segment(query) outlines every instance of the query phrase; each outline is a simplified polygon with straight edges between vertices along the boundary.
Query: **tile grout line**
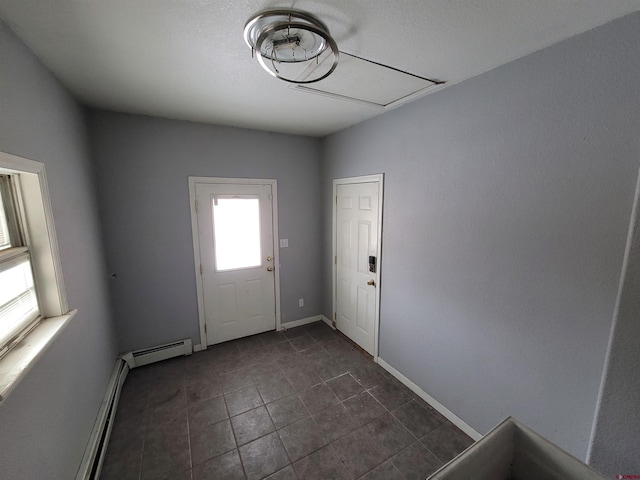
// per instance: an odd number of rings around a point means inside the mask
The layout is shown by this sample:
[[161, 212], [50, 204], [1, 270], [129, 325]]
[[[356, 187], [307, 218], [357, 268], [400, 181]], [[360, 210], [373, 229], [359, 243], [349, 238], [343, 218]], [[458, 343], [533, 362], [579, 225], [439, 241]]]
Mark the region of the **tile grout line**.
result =
[[[263, 438], [272, 433], [276, 433], [278, 439], [282, 445], [285, 452], [289, 461], [289, 465], [292, 465], [291, 461], [280, 437], [275, 428], [275, 424], [272, 419], [267, 408], [266, 407], [267, 403], [265, 402], [263, 397], [257, 385], [258, 382], [254, 382], [258, 395], [262, 401], [262, 405], [254, 408], [247, 411], [255, 410], [259, 408], [264, 407], [268, 417], [272, 424], [274, 428], [274, 432], [270, 432], [255, 439], [251, 440], [251, 442], [247, 442], [246, 445], [262, 438]], [[240, 446], [237, 439], [235, 432], [235, 428], [233, 427], [233, 423], [230, 419], [234, 417], [229, 416], [229, 419], [236, 443], [236, 446], [238, 451], [238, 455], [240, 459], [245, 479], [248, 477], [242, 456], [240, 453]], [[273, 354], [269, 352], [269, 353], [275, 362]], [[272, 472], [269, 476], [277, 472]], [[247, 412], [244, 412], [240, 414], [237, 414], [240, 415]], [[225, 403], [226, 405], [226, 398]], [[253, 381], [253, 376], [252, 379]]]
[[149, 420], [149, 413], [150, 393], [146, 393], [146, 398], [144, 414], [145, 415], [143, 432], [142, 445], [140, 456], [140, 462], [138, 478], [140, 480], [142, 480], [142, 471], [143, 465], [144, 455], [146, 444], [147, 428], [147, 424]]
[[182, 378], [185, 400], [185, 409], [187, 425], [187, 440], [189, 456], [190, 474], [191, 478], [193, 478], [193, 474], [192, 471], [194, 466], [193, 461], [192, 455], [191, 438], [191, 431], [189, 419], [189, 405], [190, 403], [188, 399], [186, 379], [183, 374]]
[[[248, 478], [240, 450], [240, 446], [239, 446], [233, 423], [231, 420], [230, 412], [228, 408], [225, 396], [223, 392], [222, 396], [223, 398], [223, 403], [225, 404], [225, 408], [227, 411], [228, 419], [232, 433], [234, 437], [234, 441], [236, 446], [235, 450], [237, 450], [240, 463], [245, 478]], [[217, 458], [229, 452], [226, 452], [222, 454], [207, 460], [205, 463], [214, 459]], [[221, 421], [217, 423], [222, 423]], [[232, 451], [234, 450], [229, 450]]]
[[[408, 400], [392, 410], [388, 408], [374, 395], [373, 390], [384, 383], [385, 378], [380, 377], [380, 381], [367, 388], [356, 377], [356, 372], [361, 370], [360, 361], [365, 359], [358, 356], [351, 356], [352, 352], [362, 356], [362, 353], [350, 346], [343, 351], [344, 346], [338, 336], [320, 341], [313, 337], [309, 331], [306, 331], [296, 338], [283, 338], [274, 343], [269, 344], [259, 337], [261, 342], [255, 344], [256, 349], [268, 348], [277, 345], [287, 343], [290, 351], [280, 353], [276, 347], [265, 351], [269, 363], [274, 362], [273, 368], [263, 375], [249, 372], [251, 368], [260, 365], [258, 363], [238, 368], [234, 364], [239, 356], [252, 354], [254, 344], [243, 346], [239, 345], [231, 345], [220, 352], [220, 357], [211, 355], [214, 358], [204, 359], [205, 363], [214, 366], [217, 359], [221, 359], [225, 366], [224, 370], [215, 370], [215, 378], [220, 381], [224, 375], [232, 374], [246, 368], [251, 378], [251, 384], [226, 392], [222, 388], [221, 396], [231, 428], [236, 448], [239, 454], [238, 435], [232, 421], [227, 398], [230, 393], [254, 386], [262, 403], [259, 405], [237, 415], [241, 415], [249, 411], [264, 407], [267, 413], [273, 431], [253, 439], [245, 445], [276, 432], [279, 442], [283, 444], [280, 434], [282, 430], [300, 421], [310, 417], [314, 426], [321, 428], [316, 417], [326, 410], [335, 406], [340, 405], [350, 419], [354, 420], [354, 428], [330, 441], [325, 436], [322, 446], [306, 454], [303, 459], [328, 446], [333, 455], [337, 457], [335, 442], [365, 427], [383, 416], [388, 414], [406, 432], [410, 432], [412, 440], [409, 445], [374, 466], [362, 475], [365, 475], [416, 443], [440, 462], [444, 462], [420, 441], [432, 431], [440, 427], [443, 423], [431, 429], [421, 437], [409, 430], [394, 412], [415, 400], [414, 396], [410, 395]], [[301, 403], [307, 415], [302, 418], [278, 428], [275, 424], [272, 415], [267, 406], [289, 396], [295, 396]], [[297, 356], [302, 360], [304, 369], [309, 368], [312, 373], [320, 378], [319, 382], [299, 390], [295, 389], [289, 379], [292, 372], [283, 366], [282, 359], [290, 355]], [[360, 425], [355, 419], [353, 413], [346, 407], [345, 403], [364, 393], [373, 398], [376, 404], [382, 407], [383, 414], [371, 419]], [[320, 385], [327, 388], [337, 402], [312, 414], [306, 407], [300, 396], [301, 392]], [[291, 389], [291, 393], [275, 399], [267, 404], [263, 394], [258, 387], [260, 381], [267, 383], [274, 378], [282, 377]], [[326, 371], [331, 372], [334, 365], [329, 365], [327, 369], [323, 369], [322, 362], [326, 359], [314, 362], [309, 362], [306, 357], [300, 356], [309, 350], [316, 350], [327, 356], [327, 360], [346, 363], [342, 372], [325, 379]], [[347, 376], [355, 382], [362, 391], [341, 399], [331, 387], [328, 382]], [[143, 473], [143, 465], [144, 455], [147, 449], [147, 438], [151, 398], [151, 394], [146, 394], [145, 409], [145, 417], [138, 479], [141, 480]], [[192, 406], [187, 400], [185, 408], [187, 415], [187, 429], [189, 458], [192, 472], [194, 468], [191, 447], [191, 435], [194, 433], [189, 422], [189, 413]], [[284, 448], [289, 463], [279, 470], [268, 475], [272, 475], [290, 466], [297, 475], [296, 471], [288, 451]], [[309, 340], [298, 339], [311, 339], [313, 343], [305, 344], [306, 348], [300, 349], [296, 348], [295, 344], [304, 344]], [[246, 477], [246, 470], [241, 455], [239, 455], [241, 468]], [[186, 398], [185, 384], [187, 380], [183, 380], [182, 390]], [[205, 461], [209, 461], [229, 452], [225, 452]], [[376, 439], [375, 444], [377, 448], [382, 448]], [[345, 467], [340, 459], [340, 465], [344, 471]], [[363, 369], [367, 369], [369, 365], [362, 365]], [[369, 376], [366, 370], [361, 374]], [[393, 467], [401, 473], [392, 461]], [[373, 363], [372, 368], [377, 367]], [[200, 402], [210, 400], [205, 399]]]

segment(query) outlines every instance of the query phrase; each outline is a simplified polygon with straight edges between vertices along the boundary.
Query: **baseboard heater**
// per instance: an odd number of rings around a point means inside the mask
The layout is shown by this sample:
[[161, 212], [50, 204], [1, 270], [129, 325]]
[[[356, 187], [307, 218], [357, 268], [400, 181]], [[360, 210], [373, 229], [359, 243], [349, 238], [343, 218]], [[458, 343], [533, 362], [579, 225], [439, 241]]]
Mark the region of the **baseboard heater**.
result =
[[76, 476], [76, 480], [95, 480], [99, 479], [114, 421], [118, 403], [123, 386], [130, 369], [157, 362], [178, 356], [191, 355], [192, 351], [192, 342], [190, 338], [180, 341], [151, 348], [130, 352], [121, 356], [117, 360], [95, 423], [86, 448], [85, 453]]
[[128, 364], [130, 368], [139, 367], [178, 356], [187, 355], [191, 355], [192, 351], [193, 351], [191, 338], [151, 348], [134, 351], [124, 355], [123, 358]]
[[129, 365], [125, 362], [123, 358], [118, 358], [115, 367], [108, 385], [107, 392], [99, 410], [98, 415], [88, 442], [86, 450], [75, 480], [91, 480], [99, 478], [101, 469], [112, 428], [116, 410], [123, 384], [129, 371]]

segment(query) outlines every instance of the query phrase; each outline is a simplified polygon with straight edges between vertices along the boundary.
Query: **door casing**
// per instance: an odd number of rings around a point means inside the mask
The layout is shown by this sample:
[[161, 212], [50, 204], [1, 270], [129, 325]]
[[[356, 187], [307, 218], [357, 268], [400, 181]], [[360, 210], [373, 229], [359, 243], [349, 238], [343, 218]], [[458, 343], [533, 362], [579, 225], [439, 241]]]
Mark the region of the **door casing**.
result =
[[337, 186], [347, 184], [367, 183], [378, 182], [378, 220], [377, 257], [375, 301], [374, 334], [374, 352], [373, 359], [377, 364], [379, 349], [380, 298], [381, 296], [381, 262], [383, 219], [383, 204], [384, 174], [373, 174], [371, 175], [333, 179], [333, 192], [332, 201], [333, 205], [332, 212], [333, 212], [332, 219], [333, 226], [332, 237], [332, 273], [333, 325], [336, 326], [337, 296], [337, 266], [335, 260], [337, 253]]
[[273, 245], [275, 273], [275, 308], [276, 330], [281, 330], [280, 296], [279, 255], [278, 215], [277, 208], [277, 179], [262, 179], [244, 178], [200, 177], [188, 176], [189, 195], [194, 256], [194, 264], [196, 281], [200, 336], [200, 345], [193, 346], [195, 351], [207, 349], [208, 345], [205, 327], [206, 319], [204, 305], [204, 292], [200, 267], [201, 263], [196, 204], [196, 184], [227, 184], [250, 185], [270, 185], [272, 192], [271, 206], [272, 210]]

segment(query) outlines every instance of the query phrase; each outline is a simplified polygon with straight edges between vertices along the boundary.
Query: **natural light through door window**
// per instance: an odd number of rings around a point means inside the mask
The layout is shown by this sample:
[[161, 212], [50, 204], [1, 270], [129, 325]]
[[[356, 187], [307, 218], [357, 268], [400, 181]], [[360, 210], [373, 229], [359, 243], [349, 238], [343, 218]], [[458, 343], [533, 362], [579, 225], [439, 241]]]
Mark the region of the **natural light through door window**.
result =
[[259, 198], [214, 198], [213, 203], [213, 214], [215, 253], [216, 270], [221, 271], [261, 266], [260, 215]]

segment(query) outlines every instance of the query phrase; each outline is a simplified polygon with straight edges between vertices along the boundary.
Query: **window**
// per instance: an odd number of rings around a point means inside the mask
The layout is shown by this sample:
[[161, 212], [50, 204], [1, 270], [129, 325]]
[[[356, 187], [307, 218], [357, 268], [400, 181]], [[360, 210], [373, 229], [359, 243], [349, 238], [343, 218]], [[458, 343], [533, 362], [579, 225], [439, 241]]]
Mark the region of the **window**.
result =
[[36, 294], [29, 249], [24, 239], [24, 229], [18, 214], [18, 200], [16, 196], [16, 186], [13, 182], [12, 176], [0, 174], [0, 358], [22, 339], [37, 323], [40, 317]]
[[213, 218], [214, 230], [216, 271], [223, 271], [261, 266], [261, 256], [260, 211], [259, 198], [215, 198], [213, 206]]
[[27, 159], [0, 152], [0, 403], [10, 393], [76, 312], [68, 310], [57, 248], [57, 243], [48, 193], [44, 164]]

